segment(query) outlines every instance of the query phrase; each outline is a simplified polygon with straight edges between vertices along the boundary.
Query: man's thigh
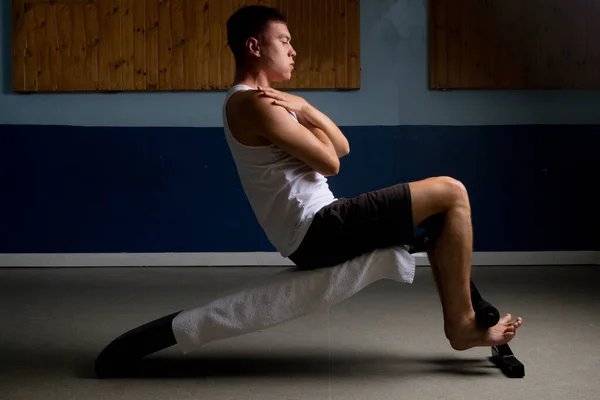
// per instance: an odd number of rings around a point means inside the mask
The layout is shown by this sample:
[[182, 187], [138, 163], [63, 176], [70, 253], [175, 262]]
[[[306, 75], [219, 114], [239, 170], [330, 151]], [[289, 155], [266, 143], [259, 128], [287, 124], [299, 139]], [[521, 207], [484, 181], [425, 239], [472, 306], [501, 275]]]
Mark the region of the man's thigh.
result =
[[348, 260], [373, 250], [401, 244], [410, 244], [414, 238], [414, 229], [410, 187], [406, 182], [378, 190], [365, 193], [353, 198], [342, 198], [321, 210], [316, 214], [300, 248], [289, 258], [301, 268], [308, 269], [332, 266]]

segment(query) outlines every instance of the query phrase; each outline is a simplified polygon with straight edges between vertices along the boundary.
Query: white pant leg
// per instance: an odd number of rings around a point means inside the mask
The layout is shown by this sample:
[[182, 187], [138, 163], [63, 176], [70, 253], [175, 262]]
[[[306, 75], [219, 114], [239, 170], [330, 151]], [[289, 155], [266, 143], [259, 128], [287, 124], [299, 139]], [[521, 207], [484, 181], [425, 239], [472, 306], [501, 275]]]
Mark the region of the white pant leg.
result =
[[339, 303], [355, 294], [373, 282], [383, 279], [388, 279], [403, 283], [412, 283], [415, 275], [415, 260], [404, 245], [375, 251], [360, 256], [336, 266], [306, 271], [299, 270], [294, 267], [272, 276], [261, 282], [239, 290], [202, 306], [182, 311], [173, 321], [172, 326], [175, 337], [183, 353], [187, 353], [209, 342], [242, 335], [277, 325], [304, 315], [312, 311]]

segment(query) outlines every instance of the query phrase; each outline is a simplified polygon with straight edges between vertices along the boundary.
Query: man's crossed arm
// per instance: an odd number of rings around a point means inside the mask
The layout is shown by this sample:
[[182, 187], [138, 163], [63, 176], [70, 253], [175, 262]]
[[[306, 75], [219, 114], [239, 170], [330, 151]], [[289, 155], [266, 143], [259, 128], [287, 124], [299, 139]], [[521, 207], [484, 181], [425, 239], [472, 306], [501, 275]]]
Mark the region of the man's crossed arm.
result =
[[336, 155], [341, 158], [349, 154], [349, 145], [348, 141], [336, 124], [328, 117], [310, 104], [306, 109], [297, 114], [299, 122], [314, 134], [318, 134], [323, 133], [330, 139], [336, 151]]
[[[302, 161], [318, 172], [326, 176], [336, 175], [339, 171], [340, 165], [339, 159], [349, 153], [349, 146], [347, 140], [337, 126], [326, 116], [300, 97], [270, 89], [260, 89], [239, 105], [240, 111], [245, 114], [246, 128], [263, 137], [292, 156]], [[289, 111], [294, 111], [298, 117], [298, 122], [289, 116]]]

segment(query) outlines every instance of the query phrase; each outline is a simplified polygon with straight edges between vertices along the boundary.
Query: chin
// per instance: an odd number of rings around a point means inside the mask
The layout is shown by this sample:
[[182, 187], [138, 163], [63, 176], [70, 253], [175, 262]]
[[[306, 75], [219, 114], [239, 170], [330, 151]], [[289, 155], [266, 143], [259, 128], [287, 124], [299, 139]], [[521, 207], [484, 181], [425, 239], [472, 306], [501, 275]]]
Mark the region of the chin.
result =
[[291, 74], [285, 74], [283, 75], [279, 75], [269, 80], [272, 82], [278, 82], [276, 83], [287, 81], [291, 79]]

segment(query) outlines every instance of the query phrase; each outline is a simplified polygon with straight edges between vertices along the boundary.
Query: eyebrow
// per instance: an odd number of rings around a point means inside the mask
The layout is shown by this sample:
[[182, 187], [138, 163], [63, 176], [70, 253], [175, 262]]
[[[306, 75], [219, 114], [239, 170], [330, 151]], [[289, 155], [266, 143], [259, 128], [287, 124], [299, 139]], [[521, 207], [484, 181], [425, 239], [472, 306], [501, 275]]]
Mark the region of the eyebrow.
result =
[[288, 40], [289, 41], [291, 41], [291, 37], [285, 34], [281, 34], [276, 37], [279, 39], [284, 38]]

